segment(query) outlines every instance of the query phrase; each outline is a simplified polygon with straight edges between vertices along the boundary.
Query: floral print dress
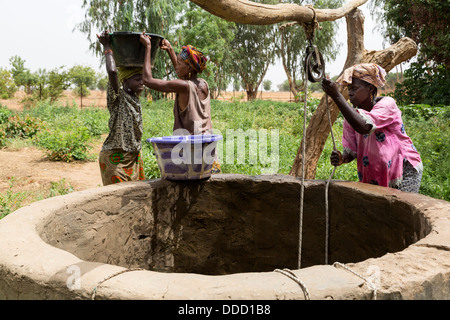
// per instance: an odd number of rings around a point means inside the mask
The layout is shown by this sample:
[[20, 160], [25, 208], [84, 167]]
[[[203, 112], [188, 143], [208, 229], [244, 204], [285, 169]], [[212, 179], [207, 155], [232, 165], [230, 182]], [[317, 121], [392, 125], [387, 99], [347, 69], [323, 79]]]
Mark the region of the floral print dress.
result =
[[357, 160], [357, 164], [359, 181], [372, 184], [389, 187], [398, 188], [409, 183], [404, 181], [404, 168], [410, 168], [417, 173], [416, 178], [419, 174], [419, 185], [423, 168], [420, 156], [412, 141], [406, 133], [400, 111], [395, 102], [391, 97], [384, 97], [376, 103], [370, 112], [360, 109], [356, 110], [364, 118], [366, 122], [372, 125], [372, 129], [368, 134], [362, 135], [356, 132], [345, 119], [344, 121], [342, 142], [344, 149], [344, 153], [351, 153]]

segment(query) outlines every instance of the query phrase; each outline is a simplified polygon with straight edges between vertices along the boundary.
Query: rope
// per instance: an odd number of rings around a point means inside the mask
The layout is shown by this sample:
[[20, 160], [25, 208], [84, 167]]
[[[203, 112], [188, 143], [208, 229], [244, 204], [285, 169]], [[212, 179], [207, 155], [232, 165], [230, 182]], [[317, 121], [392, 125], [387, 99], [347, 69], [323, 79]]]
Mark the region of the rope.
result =
[[366, 278], [343, 264], [338, 262], [334, 262], [333, 266], [335, 267], [339, 266], [348, 271], [352, 273], [365, 281], [368, 285], [371, 290], [372, 288], [373, 294], [373, 300], [377, 300], [377, 289], [375, 285], [369, 280]]
[[319, 24], [317, 20], [317, 15], [313, 5], [309, 4], [305, 5], [305, 7], [307, 7], [313, 11], [313, 18], [311, 22], [300, 22], [300, 23], [303, 27], [305, 30], [306, 36], [308, 41], [312, 41], [314, 37], [315, 30], [316, 28], [320, 30], [322, 28]]
[[293, 272], [286, 268], [282, 269], [284, 270], [276, 269], [274, 271], [282, 274], [294, 281], [300, 286], [305, 296], [305, 300], [310, 300], [310, 296], [308, 291], [305, 285], [304, 284]]
[[101, 281], [93, 288], [92, 293], [91, 300], [95, 300], [96, 295], [98, 291], [98, 287], [105, 282], [110, 279], [124, 273], [134, 271], [139, 271], [144, 270], [146, 269], [138, 268], [135, 268], [131, 269], [126, 269], [113, 274], [107, 277]]
[[[325, 216], [326, 220], [325, 223], [326, 227], [325, 236], [325, 264], [328, 264], [329, 242], [329, 203], [328, 205], [329, 199], [329, 191], [329, 187], [332, 177], [333, 177], [337, 167], [335, 165], [330, 176], [328, 180], [327, 181], [325, 191], [325, 209], [326, 211]], [[337, 149], [336, 144], [332, 127], [332, 125], [330, 113], [330, 109], [328, 101], [328, 96], [329, 95], [325, 94], [325, 98], [326, 102], [328, 119], [330, 127], [331, 136], [332, 136], [333, 147], [336, 152]]]

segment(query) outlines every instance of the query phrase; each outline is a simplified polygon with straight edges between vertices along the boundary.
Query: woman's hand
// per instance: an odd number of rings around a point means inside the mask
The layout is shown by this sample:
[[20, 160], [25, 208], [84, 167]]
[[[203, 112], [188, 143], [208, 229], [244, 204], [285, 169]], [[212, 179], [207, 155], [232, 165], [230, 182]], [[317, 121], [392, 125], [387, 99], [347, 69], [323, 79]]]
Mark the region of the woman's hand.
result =
[[171, 49], [172, 49], [172, 47], [170, 43], [167, 39], [164, 39], [161, 41], [160, 48], [163, 50], [167, 51]]
[[140, 42], [146, 47], [150, 50], [151, 50], [151, 37], [145, 34], [145, 30], [140, 36]]
[[110, 46], [110, 42], [109, 31], [107, 30], [105, 31], [103, 31], [99, 36], [97, 33], [97, 37], [99, 41], [104, 47], [108, 47]]
[[324, 92], [328, 94], [331, 98], [335, 98], [335, 97], [339, 96], [340, 93], [338, 87], [335, 82], [325, 78], [323, 78], [322, 83], [322, 88]]
[[344, 163], [342, 155], [340, 151], [334, 150], [333, 150], [330, 157], [330, 161], [333, 166], [339, 166], [343, 164]]

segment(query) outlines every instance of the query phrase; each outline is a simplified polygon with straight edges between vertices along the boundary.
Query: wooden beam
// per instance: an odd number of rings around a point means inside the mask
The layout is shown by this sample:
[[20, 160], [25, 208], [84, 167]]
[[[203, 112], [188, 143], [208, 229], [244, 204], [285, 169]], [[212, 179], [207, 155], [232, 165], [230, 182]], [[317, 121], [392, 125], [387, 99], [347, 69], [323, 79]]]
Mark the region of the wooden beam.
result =
[[353, 0], [349, 1], [339, 8], [333, 9], [312, 9], [308, 6], [304, 6], [293, 4], [282, 3], [273, 5], [262, 4], [246, 0], [191, 0], [191, 1], [210, 13], [226, 20], [242, 24], [263, 25], [269, 25], [282, 22], [293, 21], [304, 23], [313, 22], [315, 10], [317, 22], [332, 21], [342, 18], [354, 9], [366, 3], [369, 0]]

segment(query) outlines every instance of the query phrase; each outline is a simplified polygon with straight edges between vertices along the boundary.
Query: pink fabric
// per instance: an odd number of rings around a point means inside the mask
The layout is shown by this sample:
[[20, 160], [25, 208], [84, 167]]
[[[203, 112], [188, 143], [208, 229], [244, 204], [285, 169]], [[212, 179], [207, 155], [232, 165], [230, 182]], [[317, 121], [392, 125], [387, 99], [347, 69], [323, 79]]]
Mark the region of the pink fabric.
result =
[[401, 113], [396, 104], [394, 99], [387, 97], [383, 97], [373, 108], [370, 112], [360, 109], [357, 110], [368, 122], [374, 124], [371, 133], [366, 135], [362, 135], [354, 131], [345, 119], [344, 121], [343, 134], [343, 147], [349, 149], [355, 153], [357, 157], [357, 164], [359, 180], [362, 182], [380, 185], [388, 187], [390, 182], [402, 177], [403, 173], [403, 160], [406, 159], [415, 167], [421, 163], [421, 159], [411, 140], [407, 135], [404, 129]]

